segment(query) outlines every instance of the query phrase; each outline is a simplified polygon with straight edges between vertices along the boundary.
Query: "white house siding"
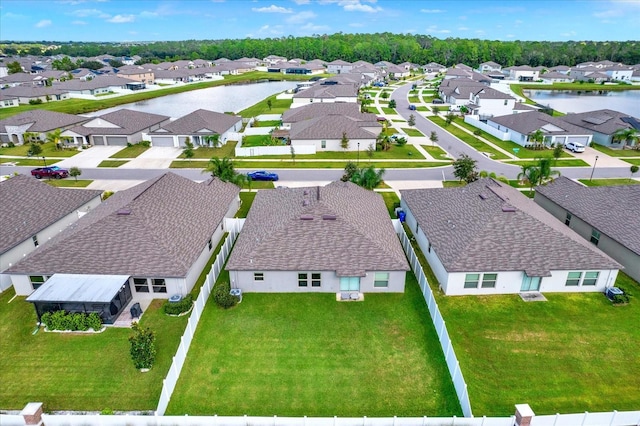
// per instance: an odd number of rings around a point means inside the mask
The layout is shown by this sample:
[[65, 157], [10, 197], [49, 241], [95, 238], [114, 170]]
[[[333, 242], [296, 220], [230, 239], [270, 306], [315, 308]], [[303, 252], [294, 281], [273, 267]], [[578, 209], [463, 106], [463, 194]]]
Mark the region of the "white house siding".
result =
[[464, 120], [467, 123], [473, 125], [473, 126], [485, 131], [503, 141], [509, 140], [509, 134], [505, 132], [501, 131], [496, 128], [486, 124], [479, 120], [479, 116], [475, 115], [465, 115]]
[[4, 108], [15, 107], [19, 106], [19, 100], [16, 98], [12, 98], [10, 99], [4, 99], [0, 101], [0, 108]]
[[[39, 245], [44, 244], [70, 225], [78, 220], [80, 216], [79, 212], [86, 213], [99, 205], [101, 201], [100, 196], [93, 199], [36, 234]], [[0, 271], [3, 271], [12, 266], [28, 254], [38, 249], [34, 244], [32, 238], [29, 238], [1, 255], [0, 258]], [[12, 279], [9, 275], [0, 275], [0, 291], [10, 287]], [[16, 287], [16, 294], [21, 295], [29, 295], [33, 290], [29, 282], [26, 288], [22, 288], [20, 294]]]
[[[334, 271], [230, 271], [231, 288], [240, 288], [244, 292], [275, 293], [291, 293], [295, 292], [314, 293], [340, 293], [340, 279]], [[360, 278], [360, 293], [386, 293], [403, 292], [406, 274], [404, 271], [367, 271], [366, 276]], [[314, 273], [321, 272], [321, 287], [315, 287], [311, 286], [311, 275], [308, 276], [309, 280], [307, 287], [299, 287], [298, 282], [298, 272]], [[375, 272], [389, 272], [389, 287], [374, 287], [374, 280]], [[264, 281], [254, 281], [254, 272], [263, 272]]]
[[[314, 140], [308, 139], [291, 139], [291, 145], [295, 147], [300, 146], [315, 146], [316, 152], [327, 151], [350, 151], [355, 152], [359, 150], [364, 154], [369, 145], [373, 145], [375, 147], [376, 142], [375, 139], [351, 139], [347, 150], [344, 150], [341, 146], [341, 139], [320, 139]], [[325, 141], [325, 147], [323, 147], [323, 141]]]
[[507, 115], [511, 114], [515, 106], [515, 99], [484, 99], [479, 98], [476, 102], [479, 107], [479, 114], [485, 116], [500, 116]]

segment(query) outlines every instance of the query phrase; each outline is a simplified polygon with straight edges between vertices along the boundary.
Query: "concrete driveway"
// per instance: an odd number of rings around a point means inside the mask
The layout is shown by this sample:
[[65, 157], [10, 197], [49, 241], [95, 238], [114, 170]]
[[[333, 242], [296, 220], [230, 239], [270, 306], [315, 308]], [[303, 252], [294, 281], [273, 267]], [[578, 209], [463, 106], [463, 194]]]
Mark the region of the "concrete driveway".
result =
[[93, 146], [92, 148], [86, 149], [72, 157], [61, 161], [57, 165], [63, 168], [77, 167], [81, 168], [96, 168], [103, 160], [107, 160], [112, 155], [124, 148], [120, 146]]
[[182, 152], [183, 149], [171, 147], [152, 147], [122, 166], [119, 167], [123, 169], [168, 169], [172, 161], [176, 159]]

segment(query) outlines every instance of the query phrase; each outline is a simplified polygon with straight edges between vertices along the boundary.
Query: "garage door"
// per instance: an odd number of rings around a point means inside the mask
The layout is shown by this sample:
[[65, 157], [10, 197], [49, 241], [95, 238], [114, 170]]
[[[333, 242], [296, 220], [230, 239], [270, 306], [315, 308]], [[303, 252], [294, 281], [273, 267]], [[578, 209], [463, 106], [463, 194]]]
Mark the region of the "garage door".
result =
[[568, 136], [567, 142], [577, 142], [587, 146], [589, 139], [589, 137], [588, 136], [570, 136], [569, 138]]
[[160, 137], [156, 136], [151, 137], [152, 145], [152, 146], [157, 147], [174, 147], [174, 142], [173, 137], [169, 136], [164, 136]]
[[104, 137], [102, 136], [93, 136], [93, 144], [96, 145], [100, 146], [105, 145], [104, 141]]
[[128, 141], [126, 137], [107, 136], [106, 139], [106, 144], [110, 146], [126, 146]]

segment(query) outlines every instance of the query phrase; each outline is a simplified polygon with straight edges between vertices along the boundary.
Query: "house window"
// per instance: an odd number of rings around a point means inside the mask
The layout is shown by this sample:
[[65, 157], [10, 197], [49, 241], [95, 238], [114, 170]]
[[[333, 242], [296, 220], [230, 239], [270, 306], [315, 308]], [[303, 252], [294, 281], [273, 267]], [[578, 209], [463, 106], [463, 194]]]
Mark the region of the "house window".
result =
[[465, 277], [464, 288], [477, 288], [480, 278], [480, 274], [466, 274]]
[[301, 287], [307, 287], [308, 285], [308, 274], [306, 273], [298, 273], [298, 286]]
[[326, 140], [322, 140], [321, 143], [321, 148], [324, 149], [326, 148]]
[[133, 282], [136, 292], [141, 293], [149, 293], [148, 279], [144, 278], [133, 278]]
[[504, 102], [504, 106], [506, 106], [508, 102], [509, 101], [505, 99]]
[[580, 282], [582, 274], [581, 272], [569, 272], [567, 277], [566, 286], [578, 286]]
[[152, 279], [152, 285], [154, 294], [155, 293], [167, 293], [167, 289], [165, 279]]
[[586, 272], [582, 283], [583, 286], [595, 286], [597, 282], [599, 276], [599, 272]]
[[312, 286], [313, 287], [320, 287], [321, 285], [321, 273], [313, 273], [311, 274], [312, 282], [311, 280]]
[[432, 247], [430, 242], [429, 241], [428, 246], [427, 252], [430, 253], [431, 251], [431, 247]]
[[484, 273], [483, 276], [481, 287], [484, 288], [495, 288], [497, 278], [497, 274], [493, 273], [488, 274]]
[[38, 247], [39, 245], [38, 239], [36, 234], [32, 238], [33, 243], [35, 247]]
[[359, 291], [360, 289], [360, 277], [340, 277], [340, 291]]
[[264, 281], [264, 273], [260, 272], [255, 272], [254, 275], [254, 281]]
[[211, 250], [212, 250], [213, 247], [213, 243], [211, 237], [208, 242], [208, 249]]
[[570, 226], [570, 224], [572, 217], [571, 213], [567, 212], [566, 215], [565, 221], [565, 225]]
[[388, 287], [389, 281], [389, 273], [380, 273], [376, 272], [374, 278], [374, 287]]
[[597, 246], [599, 242], [600, 236], [600, 234], [596, 229], [592, 229], [591, 238], [590, 237], [590, 242]]
[[30, 281], [33, 289], [35, 290], [39, 288], [46, 280], [47, 279], [43, 276], [29, 276]]

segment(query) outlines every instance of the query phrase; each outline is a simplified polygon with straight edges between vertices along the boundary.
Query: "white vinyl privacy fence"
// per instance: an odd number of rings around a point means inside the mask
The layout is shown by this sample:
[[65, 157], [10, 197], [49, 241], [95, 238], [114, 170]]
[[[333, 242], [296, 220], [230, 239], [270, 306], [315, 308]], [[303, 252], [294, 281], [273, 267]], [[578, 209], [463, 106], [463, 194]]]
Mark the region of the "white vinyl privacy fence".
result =
[[160, 416], [164, 415], [172, 394], [174, 390], [184, 363], [199, 320], [210, 295], [214, 285], [223, 267], [235, 241], [244, 223], [244, 219], [232, 219], [225, 221], [225, 226], [228, 232], [228, 235], [217, 256], [209, 272], [201, 289], [190, 316], [184, 333], [181, 338], [180, 344], [166, 377], [163, 381], [163, 385], [156, 412]]
[[446, 326], [421, 265], [405, 231], [399, 222], [395, 222], [397, 231], [401, 241], [402, 245], [426, 302], [441, 345], [454, 386], [465, 417], [473, 417], [466, 383], [464, 379], [449, 336]]

